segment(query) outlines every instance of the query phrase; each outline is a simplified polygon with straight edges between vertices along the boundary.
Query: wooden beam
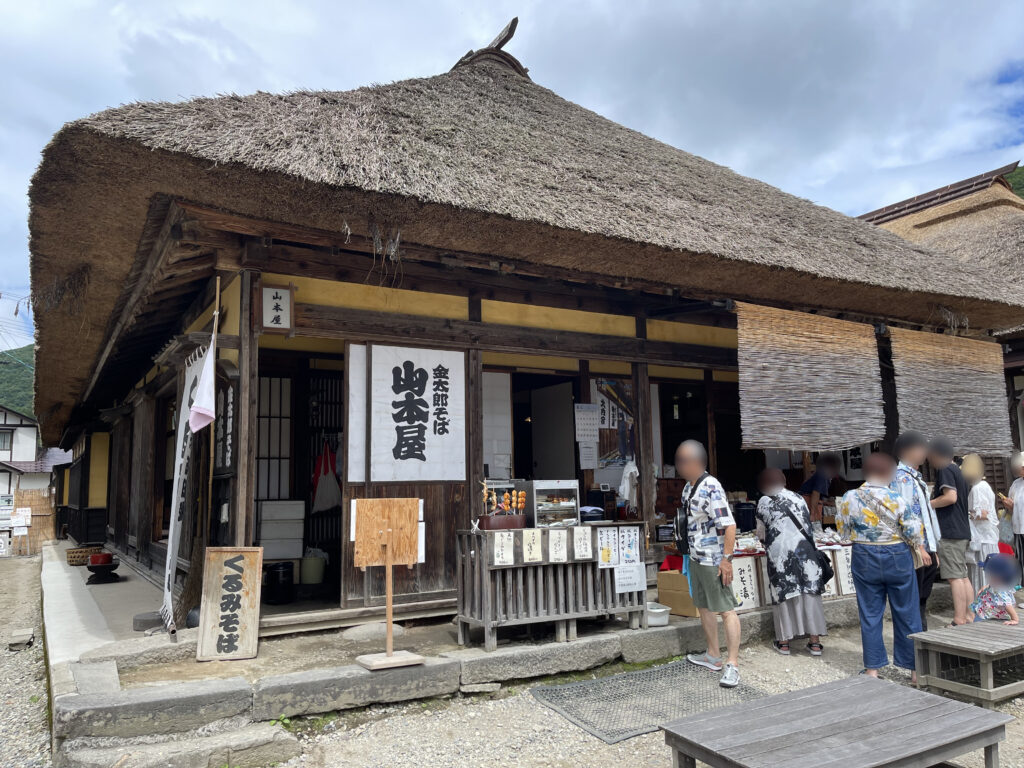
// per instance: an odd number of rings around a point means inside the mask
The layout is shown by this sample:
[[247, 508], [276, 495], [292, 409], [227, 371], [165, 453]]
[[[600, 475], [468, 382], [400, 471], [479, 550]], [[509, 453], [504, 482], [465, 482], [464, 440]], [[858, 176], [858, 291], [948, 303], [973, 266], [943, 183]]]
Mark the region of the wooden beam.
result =
[[[464, 267], [476, 267], [484, 270], [557, 279], [581, 285], [598, 284], [622, 290], [647, 290], [659, 296], [675, 296], [675, 290], [663, 283], [648, 280], [616, 278], [581, 272], [576, 270], [509, 259], [501, 257], [449, 250], [403, 242], [400, 250], [404, 261], [418, 261]], [[373, 239], [364, 235], [329, 231], [283, 223], [256, 219], [207, 208], [193, 203], [178, 202], [190, 218], [212, 229], [263, 239], [278, 240], [374, 254]], [[253, 263], [252, 267], [263, 269], [260, 265]]]
[[174, 244], [173, 234], [175, 227], [185, 215], [173, 200], [169, 205], [165, 220], [142, 269], [132, 288], [124, 307], [110, 332], [95, 365], [81, 400], [88, 400], [110, 355], [138, 312], [145, 297], [151, 292], [153, 279], [165, 262]]
[[551, 355], [705, 368], [736, 369], [736, 350], [705, 346], [576, 332], [498, 325], [479, 322], [408, 315], [300, 303], [294, 308], [297, 333], [304, 336], [386, 342], [425, 343], [460, 349], [471, 348], [514, 353]]

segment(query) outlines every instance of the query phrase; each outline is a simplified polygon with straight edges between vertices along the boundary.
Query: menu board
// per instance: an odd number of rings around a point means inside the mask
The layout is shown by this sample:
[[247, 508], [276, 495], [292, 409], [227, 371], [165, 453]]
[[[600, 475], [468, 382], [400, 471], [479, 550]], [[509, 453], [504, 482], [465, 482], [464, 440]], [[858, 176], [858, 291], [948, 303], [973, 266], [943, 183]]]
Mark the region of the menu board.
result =
[[757, 582], [756, 569], [756, 561], [761, 558], [749, 557], [743, 557], [733, 560], [733, 577], [732, 588], [738, 604], [736, 610], [746, 610], [759, 607], [761, 603]]

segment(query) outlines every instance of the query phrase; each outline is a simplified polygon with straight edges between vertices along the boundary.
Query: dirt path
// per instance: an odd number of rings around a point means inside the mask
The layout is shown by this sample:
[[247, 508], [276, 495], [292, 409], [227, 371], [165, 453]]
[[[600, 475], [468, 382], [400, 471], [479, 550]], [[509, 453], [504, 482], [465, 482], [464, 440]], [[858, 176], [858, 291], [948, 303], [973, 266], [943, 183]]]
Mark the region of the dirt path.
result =
[[[47, 688], [41, 626], [40, 557], [0, 558], [0, 764], [12, 768], [34, 768], [50, 765]], [[36, 641], [30, 649], [18, 652], [7, 651], [8, 642], [15, 629], [34, 628]]]

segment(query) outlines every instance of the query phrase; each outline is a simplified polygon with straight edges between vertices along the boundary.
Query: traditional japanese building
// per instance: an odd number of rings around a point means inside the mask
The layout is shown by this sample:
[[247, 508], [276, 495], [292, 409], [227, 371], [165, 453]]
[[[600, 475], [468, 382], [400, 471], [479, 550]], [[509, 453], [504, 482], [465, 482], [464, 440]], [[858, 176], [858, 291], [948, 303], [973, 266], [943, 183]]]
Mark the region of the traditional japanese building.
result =
[[[260, 543], [266, 561], [297, 561], [311, 551], [329, 556], [322, 583], [296, 603], [265, 610], [264, 633], [341, 625], [381, 610], [383, 579], [352, 566], [352, 499], [409, 495], [423, 500], [421, 564], [396, 574], [399, 610], [407, 616], [452, 612], [454, 603], [454, 536], [482, 512], [481, 483], [519, 478], [577, 480], [582, 502], [653, 524], [673, 517], [681, 486], [670, 471], [675, 445], [692, 436], [709, 443], [712, 466], [730, 491], [751, 490], [758, 469], [788, 452], [846, 448], [883, 438], [897, 408], [891, 360], [913, 362], [889, 330], [936, 344], [981, 345], [984, 371], [1002, 373], [999, 345], [934, 333], [949, 316], [969, 317], [972, 332], [1024, 322], [1024, 296], [970, 263], [936, 267], [933, 252], [868, 223], [841, 215], [616, 124], [539, 86], [499, 40], [439, 75], [350, 91], [232, 96], [121, 106], [66, 125], [47, 146], [31, 189], [32, 279], [37, 328], [36, 406], [46, 443], [76, 450], [69, 475], [80, 499], [102, 485], [107, 543], [139, 567], [157, 572], [176, 554], [178, 582], [186, 581], [198, 545]], [[210, 340], [214, 307], [219, 306], [217, 442], [193, 442], [180, 552], [167, 553], [177, 422], [186, 357]], [[598, 405], [597, 439], [577, 440], [576, 404]], [[636, 468], [636, 500], [614, 493]], [[1008, 450], [1008, 427], [985, 447]], [[891, 365], [879, 367], [879, 331]], [[979, 446], [968, 423], [961, 444]]]

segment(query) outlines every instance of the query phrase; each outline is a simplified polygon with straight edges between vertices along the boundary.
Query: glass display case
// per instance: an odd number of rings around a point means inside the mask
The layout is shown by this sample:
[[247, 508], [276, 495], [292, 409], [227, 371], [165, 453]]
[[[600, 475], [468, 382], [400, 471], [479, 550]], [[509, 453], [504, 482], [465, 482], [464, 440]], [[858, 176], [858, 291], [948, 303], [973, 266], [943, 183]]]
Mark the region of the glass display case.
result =
[[537, 480], [533, 481], [517, 481], [515, 487], [516, 492], [521, 490], [526, 492], [526, 502], [525, 511], [527, 518], [527, 526], [540, 528], [553, 527], [566, 527], [578, 525], [580, 517], [579, 508], [579, 489], [577, 480]]

